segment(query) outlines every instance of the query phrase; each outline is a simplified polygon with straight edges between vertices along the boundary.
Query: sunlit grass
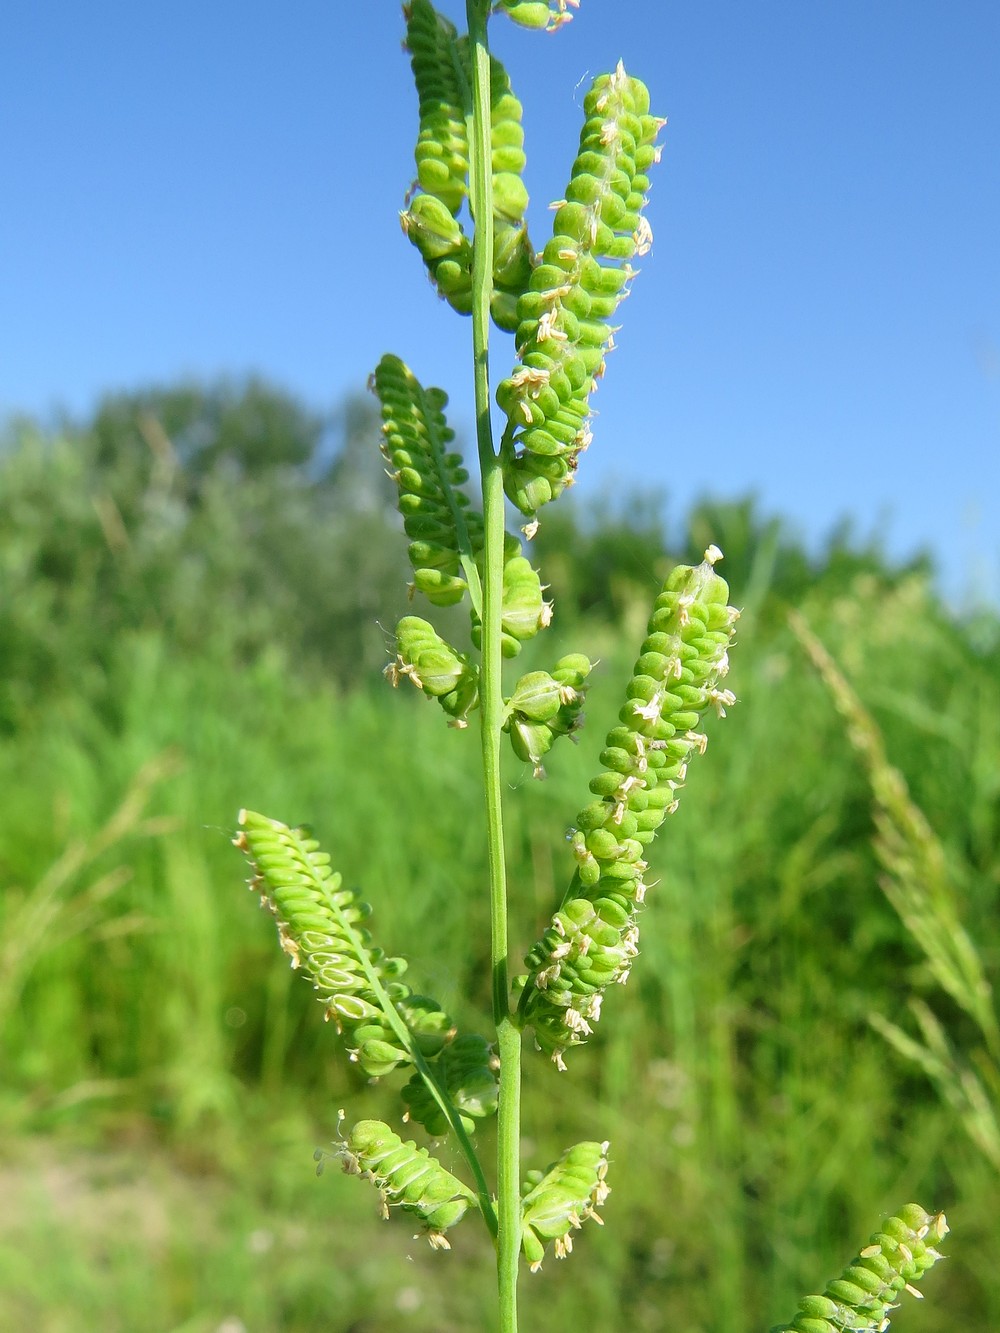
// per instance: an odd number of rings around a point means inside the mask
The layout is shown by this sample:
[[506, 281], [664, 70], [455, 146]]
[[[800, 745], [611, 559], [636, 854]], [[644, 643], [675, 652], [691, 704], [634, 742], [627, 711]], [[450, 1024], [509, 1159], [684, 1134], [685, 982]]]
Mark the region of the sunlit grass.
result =
[[[71, 697], [0, 746], [2, 925], [0, 996], [11, 996], [0, 1041], [3, 1180], [19, 1201], [0, 1226], [0, 1325], [58, 1331], [157, 1328], [213, 1333], [238, 1318], [254, 1333], [326, 1328], [317, 1310], [342, 1310], [342, 1329], [486, 1328], [474, 1278], [483, 1255], [458, 1242], [444, 1312], [430, 1301], [429, 1257], [397, 1226], [372, 1233], [364, 1205], [334, 1174], [313, 1178], [311, 1148], [332, 1137], [348, 1079], [307, 988], [277, 958], [270, 922], [241, 886], [244, 868], [229, 839], [240, 804], [314, 823], [345, 875], [374, 903], [384, 944], [428, 960], [424, 983], [463, 1022], [487, 1008], [479, 950], [486, 910], [471, 734], [442, 733], [431, 707], [380, 682], [349, 693], [302, 682], [277, 653], [235, 672], [211, 657], [182, 659], [153, 633], [120, 649], [117, 719], [110, 725]], [[726, 1333], [747, 1333], [783, 1316], [881, 1210], [913, 1196], [947, 1209], [953, 1230], [936, 1300], [906, 1311], [900, 1330], [1000, 1326], [1000, 1300], [984, 1276], [1000, 1259], [993, 1212], [995, 1184], [931, 1082], [869, 1026], [871, 1011], [907, 1027], [908, 1000], [930, 1003], [956, 1039], [965, 1020], [941, 999], [922, 952], [879, 889], [867, 780], [821, 683], [778, 617], [747, 627], [731, 680], [740, 700], [663, 837], [670, 871], [650, 895], [635, 986], [642, 1006], [622, 1004], [599, 1037], [600, 1060], [577, 1052], [554, 1100], [554, 1073], [540, 1057], [528, 1080], [528, 1123], [547, 1124], [543, 1159], [599, 1121], [612, 1137], [610, 1225], [566, 1264], [546, 1266], [546, 1313], [604, 1328], [661, 1329], [667, 1307], [676, 1326], [715, 1333], [709, 1311], [726, 1310]], [[963, 920], [994, 979], [1000, 946], [996, 901], [997, 662], [975, 652], [915, 587], [887, 598], [874, 582], [832, 602], [817, 587], [808, 613], [880, 723], [888, 750], [961, 878]], [[544, 785], [512, 762], [507, 779], [528, 789], [508, 828], [517, 920], [540, 925], [571, 870], [561, 833], [576, 807], [628, 663], [617, 661], [609, 633], [580, 747], [554, 756]], [[101, 847], [94, 843], [147, 764], [159, 763], [142, 808]], [[542, 1289], [525, 1280], [526, 1327]], [[444, 932], [450, 940], [446, 963], [433, 943]]]

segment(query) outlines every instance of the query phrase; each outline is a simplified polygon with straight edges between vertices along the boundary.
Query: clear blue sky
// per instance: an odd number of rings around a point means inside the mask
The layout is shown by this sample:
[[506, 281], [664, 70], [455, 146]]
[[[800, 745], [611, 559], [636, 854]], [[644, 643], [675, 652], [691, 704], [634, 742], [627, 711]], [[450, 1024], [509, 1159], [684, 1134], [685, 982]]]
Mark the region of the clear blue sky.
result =
[[[982, 0], [583, 0], [575, 22], [553, 37], [524, 32], [497, 18], [491, 33], [524, 104], [534, 238], [545, 237], [548, 202], [561, 194], [578, 135], [582, 81], [623, 59], [651, 88], [654, 110], [670, 118], [649, 207], [656, 241], [622, 313], [622, 330], [600, 395], [594, 445], [581, 461], [581, 493], [595, 495], [614, 484], [666, 489], [674, 517], [698, 494], [757, 495], [816, 536], [850, 514], [863, 534], [879, 528], [896, 555], [926, 544], [938, 554], [950, 594], [1000, 593], [1000, 3]], [[396, 220], [412, 167], [417, 109], [393, 0], [175, 1], [54, 0], [5, 8], [0, 35], [0, 411], [86, 413], [103, 390], [258, 371], [323, 409], [363, 381], [385, 349], [452, 393], [454, 424], [470, 429], [466, 322], [436, 301]], [[496, 339], [495, 373], [509, 368], [508, 339]], [[454, 19], [465, 11], [459, 0], [439, 0]]]

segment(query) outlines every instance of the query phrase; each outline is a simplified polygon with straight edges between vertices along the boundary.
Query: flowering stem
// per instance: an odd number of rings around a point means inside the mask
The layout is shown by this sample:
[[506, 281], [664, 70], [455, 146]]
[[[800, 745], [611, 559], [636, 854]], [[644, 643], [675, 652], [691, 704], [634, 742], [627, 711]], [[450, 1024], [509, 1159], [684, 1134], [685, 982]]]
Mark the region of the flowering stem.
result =
[[484, 548], [480, 709], [490, 888], [492, 992], [500, 1065], [497, 1160], [498, 1216], [497, 1261], [501, 1333], [517, 1333], [516, 1289], [520, 1243], [519, 1158], [520, 1032], [512, 1018], [509, 1006], [506, 876], [503, 837], [500, 753], [503, 702], [501, 675], [501, 608], [505, 519], [502, 469], [492, 440], [488, 351], [493, 252], [493, 219], [490, 110], [490, 73], [487, 34], [488, 0], [467, 0], [466, 6], [472, 58], [473, 110], [469, 131], [471, 208], [475, 221], [472, 310], [475, 402], [485, 537]]

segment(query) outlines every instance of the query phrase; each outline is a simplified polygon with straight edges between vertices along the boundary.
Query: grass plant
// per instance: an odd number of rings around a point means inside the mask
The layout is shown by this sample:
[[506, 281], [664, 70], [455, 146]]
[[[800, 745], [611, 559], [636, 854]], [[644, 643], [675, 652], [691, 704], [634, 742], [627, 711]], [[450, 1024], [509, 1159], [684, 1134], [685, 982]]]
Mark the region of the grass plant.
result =
[[[420, 110], [416, 179], [401, 220], [441, 297], [471, 320], [479, 504], [464, 489], [470, 477], [445, 416], [447, 394], [426, 386], [394, 352], [383, 357], [372, 377], [383, 415], [383, 452], [397, 489], [413, 574], [412, 590], [433, 608], [468, 607], [468, 634], [458, 647], [420, 614], [406, 615], [397, 625], [393, 684], [408, 682], [440, 706], [459, 743], [478, 730], [484, 903], [489, 929], [474, 955], [473, 989], [489, 997], [487, 1033], [466, 1027], [441, 1000], [411, 989], [408, 960], [376, 944], [370, 908], [307, 826], [243, 809], [236, 842], [252, 864], [251, 884], [276, 921], [282, 951], [311, 981], [357, 1072], [373, 1081], [400, 1074], [403, 1132], [372, 1116], [345, 1119], [332, 1155], [376, 1188], [383, 1217], [400, 1211], [441, 1251], [464, 1219], [478, 1215], [493, 1245], [497, 1276], [496, 1327], [517, 1333], [519, 1270], [569, 1255], [583, 1224], [602, 1221], [613, 1160], [628, 1168], [647, 1156], [648, 1130], [621, 1159], [600, 1129], [568, 1147], [548, 1144], [555, 1116], [544, 1116], [536, 1129], [546, 1144], [523, 1164], [522, 1078], [528, 1045], [550, 1057], [557, 1080], [587, 1041], [627, 1007], [620, 991], [638, 958], [646, 892], [657, 893], [647, 855], [665, 816], [675, 813], [691, 762], [705, 751], [704, 715], [725, 716], [736, 697], [724, 684], [737, 615], [715, 566], [723, 553], [710, 543], [700, 564], [672, 568], [656, 598], [623, 694], [571, 829], [569, 880], [518, 974], [510, 977], [512, 922], [503, 773], [505, 746], [539, 778], [579, 729], [593, 663], [576, 650], [507, 683], [502, 667], [551, 624], [552, 610], [520, 535], [506, 531], [505, 495], [527, 521], [521, 533], [530, 544], [545, 510], [569, 486], [590, 439], [590, 396], [606, 368], [617, 310], [652, 239], [643, 208], [663, 122], [650, 114], [648, 92], [624, 67], [597, 77], [583, 99], [584, 126], [564, 197], [556, 203], [552, 237], [537, 254], [527, 236], [520, 107], [506, 71], [488, 50], [489, 0], [467, 0], [465, 35], [425, 0], [411, 0], [404, 12]], [[674, 975], [692, 976], [700, 936], [718, 957], [739, 929], [732, 902], [713, 894], [693, 913], [675, 886], [667, 896], [676, 924], [660, 946], [676, 966], [651, 969], [651, 984], [668, 992], [681, 1050], [707, 1045], [709, 1077], [701, 1088], [680, 1088], [686, 1111], [705, 1114], [727, 1169], [695, 1184], [707, 1215], [740, 1215], [738, 1048], [725, 972], [702, 976], [701, 1006], [674, 985]], [[780, 1333], [885, 1330], [897, 1301], [939, 1257], [934, 1247], [947, 1231], [943, 1215], [910, 1204], [889, 1216], [840, 1277], [800, 1304]], [[725, 1225], [713, 1246], [726, 1280], [706, 1279], [710, 1319], [729, 1330], [740, 1329], [748, 1258]], [[502, 0], [495, 10], [528, 28], [556, 29], [569, 19], [566, 0], [545, 4]], [[500, 439], [493, 434], [490, 323], [514, 335], [515, 367], [495, 385]], [[718, 815], [691, 862], [698, 883], [712, 880], [727, 852]], [[787, 868], [793, 894], [813, 843], [833, 831], [820, 821]], [[620, 1062], [599, 1048], [592, 1080], [627, 1084]], [[420, 858], [410, 892], [422, 901], [435, 863]], [[377, 807], [363, 832], [370, 843], [389, 795], [374, 783]], [[836, 1114], [816, 1133], [819, 1143], [841, 1131]], [[351, 756], [348, 781], [359, 782], [365, 766]], [[608, 1310], [602, 1326], [624, 1326], [621, 1311]], [[488, 1157], [481, 1129], [496, 1115]], [[420, 1125], [431, 1146], [402, 1136]]]
[[882, 869], [881, 888], [925, 957], [930, 977], [971, 1023], [974, 1043], [968, 1054], [956, 1051], [940, 1019], [925, 1000], [915, 995], [907, 1002], [920, 1038], [875, 1012], [870, 1022], [898, 1052], [921, 1068], [956, 1113], [963, 1128], [994, 1171], [1000, 1170], [1000, 1034], [991, 986], [980, 953], [963, 924], [960, 898], [946, 851], [910, 795], [903, 775], [889, 762], [880, 730], [827, 650], [799, 614], [791, 614], [792, 627], [824, 681], [848, 727], [849, 739], [863, 760], [872, 787], [876, 852]]
[[[0, 1327], [64, 1333], [138, 1329], [448, 1333], [495, 1323], [491, 1237], [466, 1214], [444, 1255], [375, 1220], [376, 1196], [335, 1171], [316, 1181], [310, 1150], [333, 1135], [341, 1105], [355, 1121], [391, 1117], [391, 1094], [340, 1055], [310, 993], [275, 947], [272, 918], [235, 901], [231, 819], [240, 804], [318, 823], [348, 884], [372, 891], [379, 938], [464, 1031], [485, 1033], [492, 1000], [487, 859], [475, 724], [457, 736], [416, 688], [384, 688], [385, 633], [405, 608], [398, 515], [364, 507], [385, 464], [361, 429], [324, 465], [311, 416], [284, 395], [179, 387], [117, 398], [57, 435], [12, 424], [0, 449], [0, 988], [7, 997], [0, 1044]], [[520, 1282], [522, 1325], [755, 1333], [783, 1318], [905, 1197], [945, 1203], [959, 1241], [933, 1277], [933, 1299], [906, 1302], [897, 1325], [923, 1333], [1000, 1328], [995, 1176], [988, 1133], [972, 1137], [963, 1077], [971, 1069], [994, 1106], [987, 1041], [976, 1017], [941, 985], [924, 945], [957, 919], [994, 986], [999, 944], [1000, 632], [995, 611], [960, 617], [941, 602], [922, 564], [897, 569], [875, 548], [834, 541], [814, 552], [748, 502], [704, 504], [669, 527], [626, 497], [594, 516], [571, 493], [544, 507], [534, 549], [558, 610], [549, 628], [521, 645], [517, 673], [548, 669], [583, 646], [593, 661], [581, 745], [555, 740], [541, 783], [509, 745], [502, 772], [513, 959], [542, 935], [576, 865], [563, 834], [584, 802], [600, 740], [614, 727], [652, 601], [674, 564], [718, 542], [741, 619], [731, 681], [739, 700], [706, 761], [694, 764], [642, 922], [641, 957], [589, 1040], [560, 1074], [527, 1049], [521, 1101], [525, 1168], [554, 1161], [570, 1143], [610, 1141], [606, 1226], [586, 1225], [571, 1256]], [[918, 937], [881, 890], [870, 751], [858, 750], [786, 621], [790, 601], [830, 650], [924, 821], [900, 866], [926, 898], [930, 870], [943, 864], [947, 912]], [[465, 1168], [449, 1143], [392, 1122], [460, 1176]], [[462, 604], [430, 613], [445, 639], [462, 633]], [[474, 1134], [492, 1186], [494, 1129], [487, 1119]]]

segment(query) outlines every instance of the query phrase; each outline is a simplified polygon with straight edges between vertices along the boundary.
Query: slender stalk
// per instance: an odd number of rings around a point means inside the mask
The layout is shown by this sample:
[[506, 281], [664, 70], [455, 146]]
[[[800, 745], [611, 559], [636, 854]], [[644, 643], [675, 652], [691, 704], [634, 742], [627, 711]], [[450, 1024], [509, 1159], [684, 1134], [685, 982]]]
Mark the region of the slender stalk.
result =
[[488, 0], [467, 0], [466, 8], [472, 54], [473, 104], [469, 138], [471, 207], [475, 221], [472, 312], [476, 417], [485, 533], [480, 696], [481, 728], [491, 905], [491, 952], [493, 1007], [500, 1061], [497, 1162], [498, 1215], [497, 1260], [501, 1333], [517, 1333], [516, 1290], [520, 1245], [519, 1151], [520, 1127], [520, 1032], [512, 1020], [509, 1004], [506, 876], [503, 837], [500, 749], [503, 708], [501, 672], [501, 618], [504, 530], [504, 494], [500, 459], [494, 448], [491, 424], [488, 349], [493, 250], [489, 58], [487, 36]]
[[371, 962], [368, 951], [358, 933], [339, 907], [331, 902], [331, 908], [345, 934], [350, 938], [371, 990], [377, 998], [384, 1017], [411, 1056], [415, 1069], [419, 1072], [435, 1101], [449, 1122], [475, 1179], [480, 1209], [490, 1233], [496, 1237], [498, 1228], [497, 1220], [479, 1158], [457, 1110], [442, 1090], [433, 1071], [386, 991]]

